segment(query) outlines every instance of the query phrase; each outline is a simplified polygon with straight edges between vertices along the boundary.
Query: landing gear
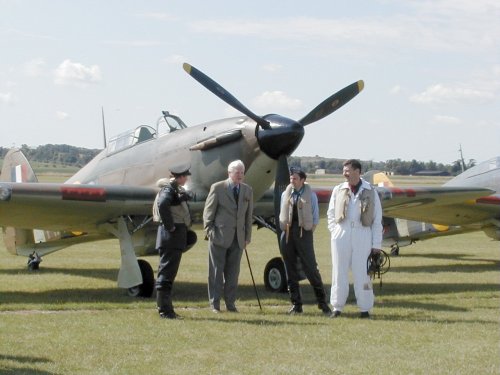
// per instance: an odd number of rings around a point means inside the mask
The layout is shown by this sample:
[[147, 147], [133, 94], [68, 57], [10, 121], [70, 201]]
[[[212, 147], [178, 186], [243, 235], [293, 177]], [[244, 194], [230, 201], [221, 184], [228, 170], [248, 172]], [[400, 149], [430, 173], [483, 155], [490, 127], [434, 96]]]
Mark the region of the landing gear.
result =
[[128, 295], [132, 297], [141, 297], [148, 298], [152, 296], [154, 288], [154, 274], [153, 270], [151, 266], [147, 261], [140, 259], [137, 260], [140, 269], [143, 281], [142, 284], [129, 288], [127, 290]]
[[37, 251], [33, 251], [33, 253], [29, 255], [29, 257], [27, 265], [29, 271], [34, 271], [39, 270], [39, 266], [42, 260], [42, 258], [35, 252]]
[[399, 254], [399, 246], [396, 242], [395, 244], [391, 245], [391, 252], [390, 252], [392, 256], [398, 256]]
[[132, 235], [127, 226], [127, 222], [125, 217], [119, 217], [115, 223], [106, 223], [102, 225], [103, 228], [118, 238], [120, 242], [121, 262], [120, 269], [118, 275], [118, 286], [127, 290], [130, 296], [147, 297], [151, 297], [153, 292], [154, 282], [154, 273], [149, 263], [143, 260], [138, 260], [135, 253], [132, 239]]
[[266, 289], [272, 292], [286, 292], [287, 288], [287, 280], [284, 263], [280, 257], [277, 257], [270, 260], [267, 264], [265, 268], [264, 275], [264, 282]]

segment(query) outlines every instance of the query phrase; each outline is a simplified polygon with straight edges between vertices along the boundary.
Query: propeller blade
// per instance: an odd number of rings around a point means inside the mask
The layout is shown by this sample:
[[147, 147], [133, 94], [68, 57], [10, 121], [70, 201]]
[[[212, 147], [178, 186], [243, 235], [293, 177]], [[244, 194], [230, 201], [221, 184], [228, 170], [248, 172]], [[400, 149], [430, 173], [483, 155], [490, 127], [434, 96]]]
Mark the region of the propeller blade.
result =
[[240, 102], [231, 94], [216, 82], [199, 70], [187, 63], [184, 63], [183, 66], [184, 70], [196, 80], [206, 88], [228, 104], [239, 111], [255, 121], [264, 129], [271, 129], [269, 122], [259, 116], [255, 114], [247, 108]]
[[274, 192], [274, 211], [275, 217], [276, 231], [278, 238], [278, 245], [280, 242], [281, 230], [279, 224], [279, 220], [281, 200], [281, 195], [285, 190], [290, 180], [289, 169], [286, 155], [282, 154], [279, 156], [278, 163], [275, 177]]
[[308, 125], [321, 119], [329, 115], [341, 107], [353, 98], [360, 92], [364, 89], [364, 82], [360, 80], [348, 86], [334, 94], [325, 100], [300, 120], [298, 122], [304, 126]]

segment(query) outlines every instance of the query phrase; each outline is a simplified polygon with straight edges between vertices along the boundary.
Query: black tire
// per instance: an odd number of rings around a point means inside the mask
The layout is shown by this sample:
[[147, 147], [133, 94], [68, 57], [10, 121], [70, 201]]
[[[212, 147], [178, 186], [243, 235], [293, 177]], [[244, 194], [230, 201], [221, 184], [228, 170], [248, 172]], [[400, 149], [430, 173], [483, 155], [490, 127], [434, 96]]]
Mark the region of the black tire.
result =
[[287, 280], [285, 268], [283, 261], [279, 256], [270, 260], [267, 264], [265, 268], [264, 275], [264, 283], [267, 290], [273, 292], [281, 293], [287, 291]]
[[130, 296], [137, 297], [150, 298], [153, 294], [155, 280], [154, 279], [154, 272], [151, 266], [147, 261], [138, 258], [138, 264], [140, 268], [141, 274], [143, 279], [143, 283], [134, 287], [128, 289], [128, 295]]

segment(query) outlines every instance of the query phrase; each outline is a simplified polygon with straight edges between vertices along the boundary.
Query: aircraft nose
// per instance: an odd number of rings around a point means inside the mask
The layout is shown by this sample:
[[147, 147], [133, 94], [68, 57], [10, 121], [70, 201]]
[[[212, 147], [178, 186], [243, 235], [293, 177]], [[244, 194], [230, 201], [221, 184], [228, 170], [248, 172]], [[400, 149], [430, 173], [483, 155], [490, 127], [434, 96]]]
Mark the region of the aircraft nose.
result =
[[304, 135], [304, 127], [296, 121], [277, 115], [272, 114], [264, 116], [264, 119], [270, 122], [270, 128], [266, 129], [257, 126], [257, 137], [260, 148], [270, 157], [274, 159], [278, 159], [280, 155], [284, 154], [288, 156], [298, 147]]

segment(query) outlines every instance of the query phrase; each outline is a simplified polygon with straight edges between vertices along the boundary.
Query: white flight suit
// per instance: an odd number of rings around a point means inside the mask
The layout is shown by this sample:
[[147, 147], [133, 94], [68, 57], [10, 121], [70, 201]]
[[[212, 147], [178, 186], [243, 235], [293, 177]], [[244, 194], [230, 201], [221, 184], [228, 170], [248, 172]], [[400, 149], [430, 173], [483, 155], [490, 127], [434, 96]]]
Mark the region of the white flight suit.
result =
[[331, 197], [327, 214], [328, 220], [328, 227], [331, 233], [332, 275], [332, 281], [330, 301], [334, 310], [343, 311], [349, 292], [349, 268], [352, 271], [355, 295], [358, 307], [361, 312], [370, 311], [374, 304], [374, 297], [371, 280], [367, 273], [367, 260], [372, 248], [381, 249], [382, 233], [382, 211], [379, 197], [377, 193], [373, 194], [374, 198], [374, 219], [371, 226], [363, 226], [361, 222], [361, 206], [360, 197], [363, 189], [372, 189], [370, 184], [363, 180], [356, 194], [349, 190], [350, 199], [347, 205], [346, 218], [339, 223], [335, 223], [335, 208], [337, 192], [342, 187], [349, 188], [347, 181], [335, 187]]

